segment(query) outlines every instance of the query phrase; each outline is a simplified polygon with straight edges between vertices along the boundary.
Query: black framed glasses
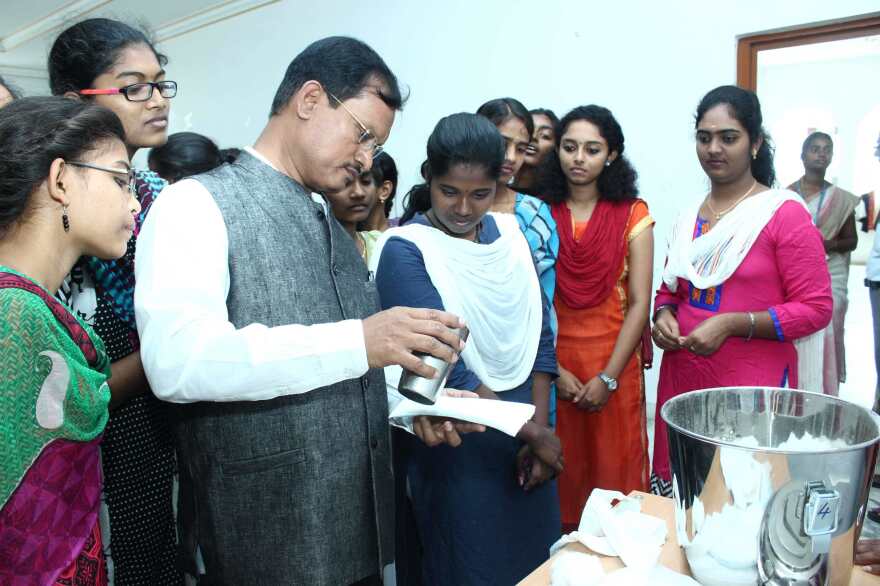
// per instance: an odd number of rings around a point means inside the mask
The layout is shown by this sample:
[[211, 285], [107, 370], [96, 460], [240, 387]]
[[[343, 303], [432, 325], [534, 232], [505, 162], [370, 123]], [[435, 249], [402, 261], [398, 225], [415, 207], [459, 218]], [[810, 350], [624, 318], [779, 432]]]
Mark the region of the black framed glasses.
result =
[[75, 167], [86, 168], [100, 171], [117, 175], [125, 176], [127, 180], [127, 187], [131, 195], [137, 195], [136, 177], [134, 171], [130, 170], [115, 169], [101, 166], [90, 163], [75, 161], [67, 161], [67, 164]]
[[152, 99], [154, 89], [158, 89], [162, 97], [168, 99], [174, 98], [177, 94], [178, 86], [177, 82], [164, 80], [156, 82], [145, 82], [133, 84], [119, 88], [85, 89], [78, 92], [81, 95], [109, 95], [122, 94], [128, 101], [135, 102], [143, 102]]
[[384, 149], [384, 145], [378, 143], [377, 139], [373, 132], [365, 126], [355, 114], [339, 99], [334, 95], [328, 91], [327, 94], [340, 106], [344, 109], [360, 128], [361, 132], [356, 143], [369, 152], [373, 158], [379, 155]]

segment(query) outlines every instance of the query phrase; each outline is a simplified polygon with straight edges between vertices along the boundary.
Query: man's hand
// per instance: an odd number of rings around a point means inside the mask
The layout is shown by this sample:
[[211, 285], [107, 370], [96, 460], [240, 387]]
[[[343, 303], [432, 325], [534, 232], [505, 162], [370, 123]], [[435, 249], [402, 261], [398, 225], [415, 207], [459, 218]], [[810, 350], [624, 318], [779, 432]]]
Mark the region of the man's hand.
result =
[[424, 416], [416, 416], [413, 422], [413, 431], [424, 443], [430, 447], [434, 447], [443, 444], [447, 444], [453, 447], [458, 447], [461, 443], [461, 439], [452, 421], [446, 419]]
[[433, 378], [436, 374], [436, 370], [426, 365], [413, 353], [418, 352], [429, 354], [450, 363], [456, 362], [465, 345], [453, 330], [464, 326], [463, 320], [452, 314], [437, 310], [397, 307], [375, 314], [363, 320], [364, 335], [369, 367], [376, 368], [396, 364], [425, 378]]
[[[414, 418], [413, 431], [424, 443], [430, 447], [445, 444], [456, 447], [461, 444], [461, 434], [485, 431], [485, 426], [480, 424], [436, 417], [420, 416]], [[450, 389], [443, 389], [442, 394], [450, 397], [467, 398], [480, 398], [477, 394], [469, 391]]]

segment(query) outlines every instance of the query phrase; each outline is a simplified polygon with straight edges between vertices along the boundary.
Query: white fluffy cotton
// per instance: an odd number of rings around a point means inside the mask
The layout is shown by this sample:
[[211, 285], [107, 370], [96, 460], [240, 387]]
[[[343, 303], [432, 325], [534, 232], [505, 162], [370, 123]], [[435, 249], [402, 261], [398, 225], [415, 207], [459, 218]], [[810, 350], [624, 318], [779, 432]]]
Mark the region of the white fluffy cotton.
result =
[[567, 551], [562, 551], [555, 560], [551, 569], [551, 586], [598, 586], [606, 576], [598, 557], [586, 553]]

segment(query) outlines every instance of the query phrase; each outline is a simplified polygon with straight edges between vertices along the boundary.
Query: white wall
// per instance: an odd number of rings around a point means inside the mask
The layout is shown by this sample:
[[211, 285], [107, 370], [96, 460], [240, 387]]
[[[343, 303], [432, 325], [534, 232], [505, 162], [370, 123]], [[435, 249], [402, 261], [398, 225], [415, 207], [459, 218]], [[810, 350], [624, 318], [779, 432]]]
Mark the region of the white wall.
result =
[[[576, 104], [597, 103], [611, 108], [622, 124], [627, 140], [627, 152], [639, 172], [641, 189], [658, 223], [657, 267], [662, 266], [666, 235], [677, 209], [705, 194], [706, 183], [694, 153], [692, 114], [700, 98], [714, 86], [735, 82], [737, 35], [861, 14], [877, 9], [876, 0], [775, 0], [743, 0], [716, 5], [695, 0], [607, 2], [576, 0], [549, 0], [540, 4], [514, 0], [425, 2], [341, 0], [319, 3], [286, 0], [166, 42], [161, 48], [170, 56], [169, 77], [182, 84], [173, 106], [172, 132], [189, 129], [209, 135], [223, 146], [249, 145], [264, 124], [274, 92], [290, 60], [310, 42], [327, 35], [341, 34], [359, 37], [374, 47], [413, 94], [397, 120], [386, 148], [401, 168], [401, 193], [416, 180], [428, 135], [440, 116], [459, 111], [473, 111], [487, 99], [509, 95], [520, 99], [528, 107], [551, 107], [561, 115]], [[657, 366], [648, 376], [649, 401], [655, 396]]]
[[[874, 154], [880, 128], [880, 54], [829, 61], [797, 63], [759, 67], [759, 92], [766, 122], [776, 145], [776, 168], [780, 183], [785, 186], [798, 179], [804, 173], [800, 155], [803, 141], [811, 127], [829, 133], [834, 139], [834, 157], [828, 172], [828, 180], [858, 195], [877, 189], [880, 184], [880, 166]], [[873, 243], [874, 233], [867, 234], [858, 231], [859, 244], [852, 257], [854, 263], [865, 264]]]
[[13, 85], [25, 96], [32, 96], [47, 95], [49, 92], [48, 85], [49, 87], [48, 78], [41, 78], [30, 76], [27, 77], [18, 75], [3, 74], [8, 83]]
[[835, 181], [842, 187], [858, 195], [874, 189], [880, 177], [880, 168], [873, 154], [880, 131], [880, 54], [827, 62], [792, 64], [759, 68], [759, 86], [758, 91], [767, 125], [777, 147], [775, 159], [777, 173], [782, 184], [787, 185], [803, 175], [803, 166], [800, 156], [803, 141], [812, 127], [834, 136], [834, 157], [827, 174], [829, 181]]

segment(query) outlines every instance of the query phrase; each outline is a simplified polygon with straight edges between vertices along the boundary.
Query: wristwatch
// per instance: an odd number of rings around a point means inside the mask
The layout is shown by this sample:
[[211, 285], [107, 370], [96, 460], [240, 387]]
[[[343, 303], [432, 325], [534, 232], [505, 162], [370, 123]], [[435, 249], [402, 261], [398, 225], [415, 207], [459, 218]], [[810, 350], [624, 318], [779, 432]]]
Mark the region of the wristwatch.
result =
[[618, 387], [618, 380], [609, 376], [604, 373], [600, 372], [598, 375], [598, 377], [606, 386], [609, 391], [612, 392], [616, 391]]

